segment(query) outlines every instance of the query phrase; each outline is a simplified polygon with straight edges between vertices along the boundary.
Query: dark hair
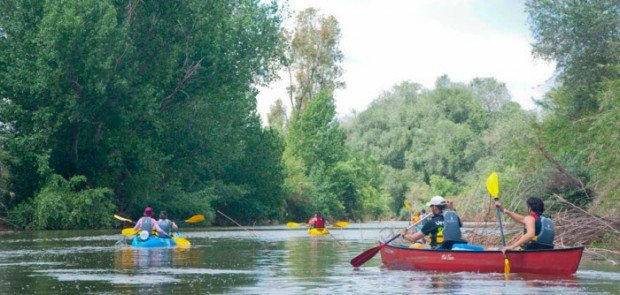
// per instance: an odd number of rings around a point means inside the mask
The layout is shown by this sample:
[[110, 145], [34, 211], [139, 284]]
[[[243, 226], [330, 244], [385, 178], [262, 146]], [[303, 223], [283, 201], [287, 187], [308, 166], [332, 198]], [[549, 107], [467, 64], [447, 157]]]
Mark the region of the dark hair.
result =
[[424, 210], [423, 208], [421, 211], [422, 214], [425, 214], [426, 212], [425, 208]]
[[537, 197], [529, 197], [526, 202], [529, 207], [530, 207], [532, 211], [539, 215], [543, 214], [544, 210], [544, 205], [543, 200]]
[[159, 219], [168, 219], [168, 215], [166, 211], [161, 211], [159, 215]]

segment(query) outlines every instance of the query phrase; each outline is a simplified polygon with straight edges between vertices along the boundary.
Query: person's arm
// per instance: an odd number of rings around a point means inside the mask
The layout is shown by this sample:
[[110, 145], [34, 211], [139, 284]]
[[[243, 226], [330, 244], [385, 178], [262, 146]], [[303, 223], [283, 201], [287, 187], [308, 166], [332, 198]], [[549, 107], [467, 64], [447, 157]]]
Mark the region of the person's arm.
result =
[[402, 235], [402, 236], [404, 239], [409, 241], [413, 243], [418, 240], [422, 239], [424, 236], [424, 235], [421, 231], [417, 231], [419, 232], [416, 232], [411, 235]]
[[140, 230], [142, 227], [142, 219], [139, 219], [134, 227], [134, 230]]
[[424, 236], [428, 234], [434, 230], [437, 226], [434, 222], [427, 222], [422, 228], [420, 231], [416, 232], [412, 235], [409, 236], [403, 235], [403, 238], [411, 242], [414, 242], [420, 239], [424, 238]]
[[524, 218], [527, 217], [514, 212], [510, 211], [503, 207], [500, 201], [498, 200], [496, 201], [495, 202], [495, 206], [499, 208], [501, 212], [507, 215], [518, 223], [525, 224]]
[[529, 216], [525, 216], [523, 219], [525, 224], [526, 229], [526, 233], [521, 236], [517, 241], [510, 245], [505, 246], [507, 247], [502, 248], [502, 252], [506, 252], [507, 250], [511, 250], [520, 246], [532, 240], [532, 239], [535, 235], [535, 220], [533, 217]]
[[174, 222], [172, 222], [172, 229], [174, 230], [178, 230], [178, 225]]
[[159, 226], [158, 222], [153, 219], [151, 219], [151, 224], [152, 228], [154, 228], [159, 234], [159, 235], [163, 237], [168, 236], [168, 234]]

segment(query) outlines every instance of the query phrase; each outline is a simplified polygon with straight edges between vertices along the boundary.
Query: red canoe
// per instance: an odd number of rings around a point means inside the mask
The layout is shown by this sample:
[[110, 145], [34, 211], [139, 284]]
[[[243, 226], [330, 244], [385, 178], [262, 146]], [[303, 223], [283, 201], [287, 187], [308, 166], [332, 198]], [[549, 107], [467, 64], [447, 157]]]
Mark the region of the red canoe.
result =
[[[503, 273], [504, 269], [504, 263], [501, 251], [459, 251], [447, 250], [413, 249], [387, 245], [381, 249], [381, 256], [383, 264], [389, 269], [453, 272], [464, 272]], [[575, 273], [579, 265], [584, 247], [545, 250], [513, 251], [506, 252], [510, 262], [511, 273], [553, 274], [564, 275]]]

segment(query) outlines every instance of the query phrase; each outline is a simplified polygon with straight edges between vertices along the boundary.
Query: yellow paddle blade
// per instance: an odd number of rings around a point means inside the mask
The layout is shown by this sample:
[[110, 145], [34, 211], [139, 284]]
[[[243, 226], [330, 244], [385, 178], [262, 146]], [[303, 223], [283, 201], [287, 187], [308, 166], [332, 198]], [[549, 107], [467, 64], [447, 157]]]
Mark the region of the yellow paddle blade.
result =
[[114, 217], [115, 218], [121, 221], [129, 222], [133, 223], [133, 220], [126, 218], [120, 216], [115, 214]]
[[122, 228], [121, 234], [125, 236], [131, 236], [139, 234], [139, 231], [134, 229], [135, 228], [124, 228], [123, 230]]
[[487, 179], [486, 183], [487, 189], [489, 193], [493, 198], [497, 198], [499, 194], [499, 185], [498, 174], [494, 171]]
[[504, 261], [504, 272], [507, 276], [510, 272], [510, 264], [508, 258], [505, 258]]
[[187, 223], [195, 223], [200, 222], [205, 220], [205, 216], [200, 214], [199, 214], [191, 217], [184, 221]]
[[410, 211], [411, 211], [411, 202], [410, 204], [409, 200], [405, 199], [403, 203], [405, 208]]
[[335, 223], [332, 225], [335, 227], [345, 227], [349, 225], [349, 223], [345, 221], [339, 221]]
[[179, 237], [172, 237], [173, 241], [175, 242], [177, 246], [182, 247], [189, 247], [191, 244], [187, 239]]
[[292, 222], [288, 222], [287, 221], [286, 226], [290, 228], [295, 228], [299, 226], [300, 224], [301, 223]]

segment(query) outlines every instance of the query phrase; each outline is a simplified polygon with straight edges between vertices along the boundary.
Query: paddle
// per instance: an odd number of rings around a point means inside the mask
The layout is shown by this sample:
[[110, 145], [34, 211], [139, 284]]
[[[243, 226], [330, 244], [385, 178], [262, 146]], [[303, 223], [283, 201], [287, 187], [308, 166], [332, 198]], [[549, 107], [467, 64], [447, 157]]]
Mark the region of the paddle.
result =
[[[486, 182], [487, 189], [491, 197], [493, 197], [496, 201], [500, 198], [498, 197], [499, 193], [499, 185], [498, 174], [494, 171], [488, 178]], [[499, 228], [501, 236], [502, 244], [505, 248], [506, 244], [503, 230], [502, 217], [499, 207], [496, 207], [497, 214], [499, 223]], [[507, 276], [510, 272], [510, 265], [509, 260], [506, 253], [503, 254], [504, 260], [504, 272]]]
[[[372, 258], [384, 247], [392, 241], [396, 239], [402, 235], [399, 233], [384, 243], [381, 243], [377, 246], [367, 250], [363, 252], [359, 255], [353, 258], [349, 263], [354, 267], [359, 267]], [[410, 225], [405, 229], [408, 230], [412, 228], [433, 214], [429, 213], [423, 217], [417, 222]]]
[[294, 228], [298, 227], [303, 224], [304, 225], [306, 224], [304, 223], [288, 222], [287, 221], [286, 226], [290, 228]]
[[127, 222], [134, 223], [134, 221], [130, 219], [122, 217], [118, 215], [114, 214], [114, 218], [115, 218], [121, 221]]
[[350, 224], [349, 223], [345, 221], [339, 221], [335, 223], [331, 226], [336, 227], [340, 227], [338, 228], [346, 227]]
[[[339, 228], [346, 227], [350, 224], [348, 222], [344, 221], [338, 221], [331, 226], [336, 227], [341, 227]], [[305, 223], [287, 222], [286, 225], [287, 227], [292, 228], [296, 228], [300, 226], [301, 225], [306, 225]]]
[[201, 214], [197, 214], [189, 218], [184, 221], [186, 223], [195, 223], [200, 222], [205, 220], [205, 216]]

